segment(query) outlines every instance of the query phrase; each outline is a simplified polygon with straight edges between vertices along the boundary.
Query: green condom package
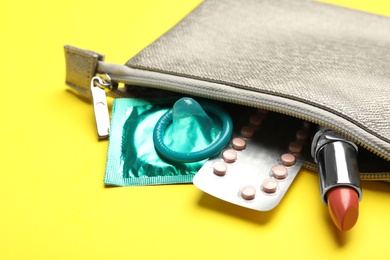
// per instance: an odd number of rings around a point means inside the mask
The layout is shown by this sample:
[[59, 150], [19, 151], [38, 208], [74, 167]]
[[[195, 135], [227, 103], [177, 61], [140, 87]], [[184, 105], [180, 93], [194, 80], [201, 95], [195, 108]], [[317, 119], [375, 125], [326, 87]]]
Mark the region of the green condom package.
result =
[[206, 160], [191, 162], [177, 162], [167, 159], [156, 151], [153, 139], [153, 132], [158, 121], [170, 110], [173, 114], [171, 123], [167, 125], [163, 134], [164, 144], [174, 151], [183, 152], [195, 152], [203, 149], [212, 143], [220, 134], [222, 126], [220, 120], [212, 115], [207, 114], [195, 100], [187, 98], [178, 99], [139, 99], [121, 98], [115, 100], [113, 104], [112, 117], [105, 176], [104, 181], [106, 185], [123, 186], [155, 185], [181, 183], [191, 183], [194, 176]]

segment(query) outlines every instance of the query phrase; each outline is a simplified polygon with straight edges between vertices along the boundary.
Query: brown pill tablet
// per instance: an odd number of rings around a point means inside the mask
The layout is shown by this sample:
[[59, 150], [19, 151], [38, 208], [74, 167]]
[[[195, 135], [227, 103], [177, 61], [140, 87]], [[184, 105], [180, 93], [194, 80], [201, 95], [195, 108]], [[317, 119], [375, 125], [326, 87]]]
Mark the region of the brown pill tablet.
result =
[[241, 197], [246, 200], [253, 200], [255, 198], [256, 190], [254, 187], [250, 186], [246, 186], [241, 189]]
[[254, 134], [254, 129], [253, 127], [248, 125], [249, 126], [243, 126], [241, 129], [241, 135], [245, 138], [252, 138]]
[[296, 154], [301, 153], [303, 149], [303, 147], [302, 143], [301, 143], [297, 141], [292, 141], [294, 142], [290, 142], [289, 147], [289, 151]]
[[240, 138], [233, 138], [232, 143], [232, 147], [236, 150], [242, 150], [244, 149], [246, 145], [246, 141], [244, 139]]
[[286, 167], [283, 166], [283, 165], [280, 165], [276, 166], [272, 168], [272, 172], [273, 176], [277, 179], [285, 179], [287, 176], [287, 171]]
[[266, 118], [268, 116], [269, 112], [268, 110], [260, 109], [258, 109], [258, 112], [261, 118]]
[[232, 163], [236, 161], [237, 157], [237, 153], [233, 149], [229, 149], [224, 151], [222, 156], [223, 156], [224, 161], [228, 163]]
[[277, 181], [273, 179], [266, 179], [262, 184], [262, 190], [267, 193], [275, 193], [277, 189], [278, 185]]
[[213, 165], [213, 173], [216, 175], [220, 176], [224, 176], [226, 174], [227, 170], [227, 165], [223, 162], [215, 162]]
[[282, 164], [286, 166], [291, 166], [295, 164], [295, 157], [294, 155], [289, 153], [286, 153], [281, 156], [281, 158]]
[[250, 116], [249, 120], [250, 124], [251, 124], [256, 127], [260, 126], [262, 122], [262, 120], [260, 116], [256, 114], [254, 114]]
[[297, 129], [296, 135], [296, 139], [299, 141], [303, 141], [303, 142], [308, 140], [309, 139], [309, 135], [310, 135], [309, 131], [304, 129], [299, 129], [298, 131]]
[[307, 121], [303, 121], [303, 125], [304, 129], [310, 129], [310, 122]]

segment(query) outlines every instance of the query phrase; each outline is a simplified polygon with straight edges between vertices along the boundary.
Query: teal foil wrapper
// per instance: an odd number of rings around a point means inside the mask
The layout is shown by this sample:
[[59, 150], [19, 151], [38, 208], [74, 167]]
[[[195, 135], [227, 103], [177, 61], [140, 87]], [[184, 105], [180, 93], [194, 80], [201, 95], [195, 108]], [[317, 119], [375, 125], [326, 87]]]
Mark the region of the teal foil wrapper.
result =
[[120, 98], [114, 101], [113, 106], [106, 169], [104, 181], [106, 185], [125, 186], [152, 185], [182, 183], [191, 183], [194, 176], [207, 160], [190, 163], [177, 163], [168, 161], [159, 155], [154, 148], [153, 137], [153, 131], [158, 119], [174, 106], [175, 114], [173, 121], [166, 129], [164, 137], [164, 142], [173, 149], [179, 151], [197, 151], [206, 147], [217, 137], [221, 130], [221, 124], [217, 119], [210, 117], [199, 107], [194, 107], [187, 111], [180, 110], [180, 104], [175, 104], [176, 99], [163, 99], [153, 100]]

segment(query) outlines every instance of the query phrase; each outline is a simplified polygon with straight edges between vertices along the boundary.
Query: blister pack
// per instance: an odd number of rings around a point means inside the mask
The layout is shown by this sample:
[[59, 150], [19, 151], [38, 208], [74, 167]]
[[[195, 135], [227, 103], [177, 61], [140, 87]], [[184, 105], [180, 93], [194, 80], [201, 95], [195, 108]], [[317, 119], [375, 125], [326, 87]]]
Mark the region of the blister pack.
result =
[[244, 119], [235, 124], [232, 137], [228, 145], [216, 156], [207, 161], [194, 177], [193, 182], [196, 187], [211, 195], [234, 204], [260, 211], [268, 211], [277, 206], [293, 181], [309, 153], [310, 124], [294, 118], [262, 110], [250, 112], [242, 117]]

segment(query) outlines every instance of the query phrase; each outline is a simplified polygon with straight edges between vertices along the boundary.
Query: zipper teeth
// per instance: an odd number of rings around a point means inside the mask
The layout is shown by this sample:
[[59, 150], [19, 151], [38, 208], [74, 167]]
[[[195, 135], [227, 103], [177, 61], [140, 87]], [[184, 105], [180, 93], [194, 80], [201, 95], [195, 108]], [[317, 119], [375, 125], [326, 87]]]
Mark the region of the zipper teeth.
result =
[[390, 182], [390, 174], [388, 173], [361, 173], [360, 176], [361, 180], [372, 181], [383, 181]]
[[316, 164], [306, 161], [305, 161], [302, 166], [304, 168], [311, 171], [317, 172], [318, 170], [318, 168]]
[[[374, 172], [376, 173], [368, 172], [363, 172], [365, 173], [360, 173], [360, 179], [366, 181], [383, 181], [390, 182], [390, 173], [382, 172]], [[318, 169], [317, 165], [307, 161], [305, 161], [302, 166], [304, 168], [311, 171], [316, 172], [318, 171]]]

